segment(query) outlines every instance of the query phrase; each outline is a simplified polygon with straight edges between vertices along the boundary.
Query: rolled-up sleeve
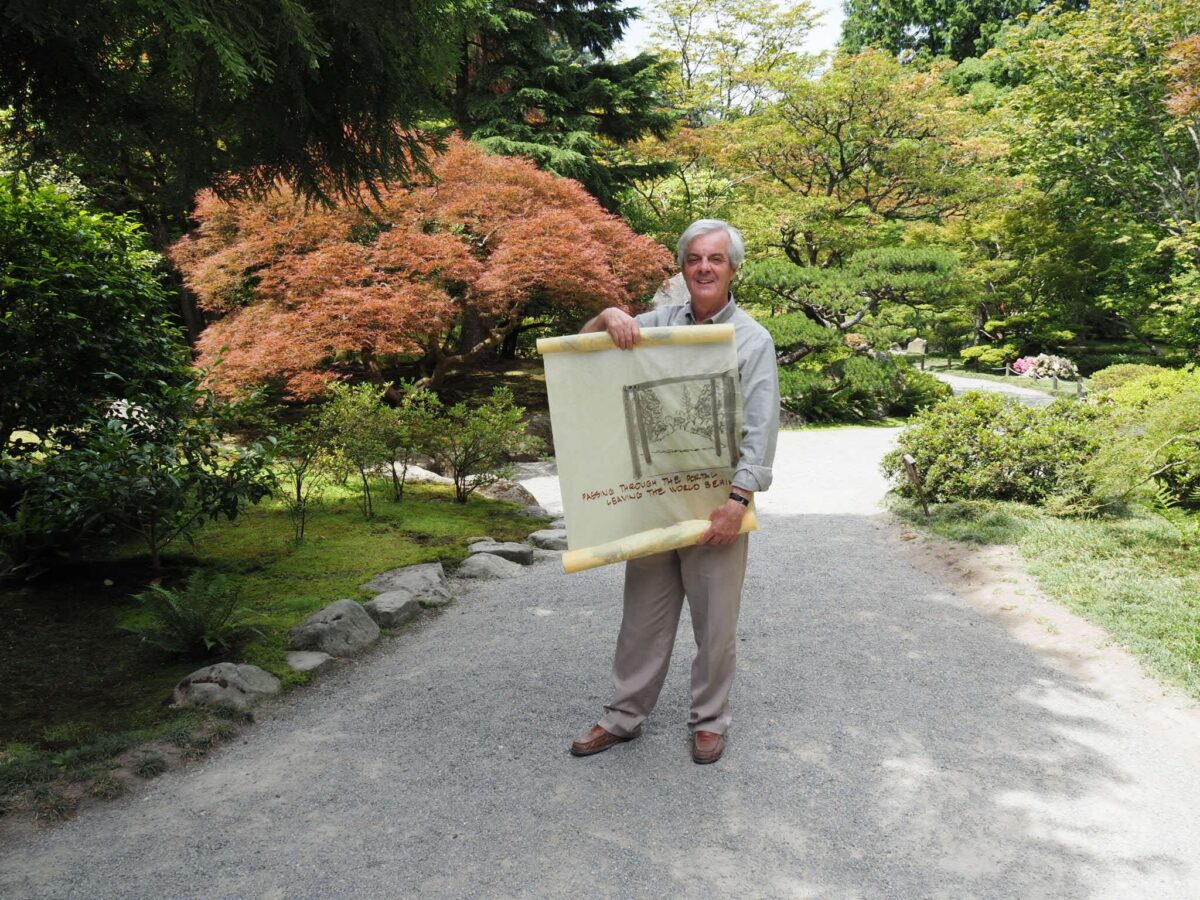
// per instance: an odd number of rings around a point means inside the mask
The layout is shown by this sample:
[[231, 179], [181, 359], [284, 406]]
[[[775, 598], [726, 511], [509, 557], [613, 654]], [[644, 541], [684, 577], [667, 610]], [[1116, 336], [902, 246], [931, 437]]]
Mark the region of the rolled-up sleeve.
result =
[[739, 351], [739, 372], [743, 401], [743, 433], [740, 448], [740, 457], [732, 481], [733, 486], [752, 492], [765, 491], [771, 486], [779, 423], [780, 395], [775, 350], [773, 342], [766, 330], [758, 329]]

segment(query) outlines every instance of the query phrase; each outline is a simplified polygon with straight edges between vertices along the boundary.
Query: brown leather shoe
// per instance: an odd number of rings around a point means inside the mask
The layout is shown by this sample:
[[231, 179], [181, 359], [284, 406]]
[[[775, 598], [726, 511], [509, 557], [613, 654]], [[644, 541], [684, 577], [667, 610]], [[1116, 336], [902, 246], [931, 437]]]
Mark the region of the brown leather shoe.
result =
[[725, 748], [726, 742], [723, 734], [697, 730], [692, 734], [692, 757], [694, 762], [698, 764], [707, 764], [714, 763], [720, 759]]
[[571, 754], [575, 756], [587, 756], [602, 752], [617, 744], [632, 740], [639, 736], [641, 732], [640, 727], [628, 737], [615, 735], [596, 724], [585, 734], [571, 744], [570, 749]]

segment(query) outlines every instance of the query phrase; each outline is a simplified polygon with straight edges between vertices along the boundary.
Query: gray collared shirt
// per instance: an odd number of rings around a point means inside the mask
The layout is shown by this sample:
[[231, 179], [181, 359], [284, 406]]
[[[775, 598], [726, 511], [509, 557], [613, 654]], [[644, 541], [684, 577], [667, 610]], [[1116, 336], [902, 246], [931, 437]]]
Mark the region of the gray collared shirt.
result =
[[731, 296], [726, 304], [715, 316], [698, 323], [694, 317], [691, 303], [676, 305], [665, 305], [635, 316], [640, 326], [648, 327], [730, 323], [734, 325], [740, 384], [743, 400], [743, 432], [740, 448], [740, 456], [732, 481], [733, 485], [745, 491], [755, 492], [767, 490], [771, 484], [779, 423], [780, 397], [775, 349], [770, 333], [752, 317], [738, 307]]

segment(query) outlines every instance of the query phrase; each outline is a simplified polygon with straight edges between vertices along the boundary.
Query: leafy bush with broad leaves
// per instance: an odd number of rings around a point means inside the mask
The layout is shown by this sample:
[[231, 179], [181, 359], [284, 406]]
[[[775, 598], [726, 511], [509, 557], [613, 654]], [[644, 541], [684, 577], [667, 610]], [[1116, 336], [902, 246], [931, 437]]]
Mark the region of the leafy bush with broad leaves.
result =
[[1095, 488], [1086, 466], [1101, 447], [1103, 412], [1089, 405], [1063, 399], [1041, 408], [1023, 406], [1014, 399], [995, 393], [972, 392], [918, 412], [899, 438], [897, 448], [885, 456], [881, 467], [902, 496], [916, 493], [904, 475], [903, 456], [911, 453], [924, 480], [927, 498], [936, 502], [970, 499], [999, 499], [1041, 504], [1053, 497], [1074, 499], [1090, 497]]
[[823, 370], [799, 367], [783, 367], [780, 371], [781, 404], [787, 410], [809, 422], [832, 421], [863, 421], [895, 415], [903, 417], [952, 395], [951, 389], [931, 375], [900, 364], [886, 356], [853, 355]]
[[161, 384], [153, 395], [129, 394], [122, 403], [97, 406], [77, 424], [76, 446], [45, 445], [41, 458], [0, 458], [0, 555], [11, 572], [24, 569], [27, 577], [56, 555], [76, 551], [87, 539], [121, 532], [143, 540], [153, 568], [161, 568], [161, 552], [175, 540], [189, 537], [201, 524], [222, 516], [233, 519], [246, 504], [256, 502], [270, 491], [270, 446], [256, 443], [237, 447], [225, 443], [230, 407], [192, 381], [176, 386]]
[[77, 200], [53, 186], [29, 186], [23, 177], [0, 174], [0, 385], [0, 452], [16, 453], [33, 447], [9, 441], [15, 431], [27, 431], [60, 444], [72, 443], [79, 429], [91, 427], [96, 403], [110, 395], [111, 385], [102, 375], [112, 372], [130, 393], [154, 393], [160, 383], [178, 384], [187, 379], [187, 352], [158, 268], [162, 258], [150, 251], [138, 225], [128, 218], [89, 211]]
[[136, 633], [149, 643], [172, 654], [192, 658], [203, 658], [228, 650], [235, 639], [258, 631], [253, 626], [250, 612], [237, 606], [238, 594], [223, 576], [197, 571], [189, 576], [185, 586], [175, 589], [154, 585], [136, 597], [142, 607], [140, 621], [125, 626], [126, 630]]

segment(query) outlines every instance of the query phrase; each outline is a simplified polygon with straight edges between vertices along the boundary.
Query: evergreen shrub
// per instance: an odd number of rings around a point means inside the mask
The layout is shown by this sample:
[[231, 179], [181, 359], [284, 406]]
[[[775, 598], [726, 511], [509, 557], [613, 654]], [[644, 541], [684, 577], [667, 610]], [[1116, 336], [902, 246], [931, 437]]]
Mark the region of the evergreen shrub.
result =
[[915, 492], [904, 475], [903, 456], [911, 453], [924, 480], [927, 498], [936, 502], [972, 499], [995, 499], [1041, 504], [1053, 497], [1089, 497], [1095, 488], [1085, 466], [1101, 447], [1103, 411], [1089, 405], [1063, 399], [1041, 408], [1023, 406], [1013, 398], [994, 393], [973, 392], [941, 402], [917, 413], [899, 438], [898, 446], [883, 459], [882, 469], [902, 495], [912, 496]]

